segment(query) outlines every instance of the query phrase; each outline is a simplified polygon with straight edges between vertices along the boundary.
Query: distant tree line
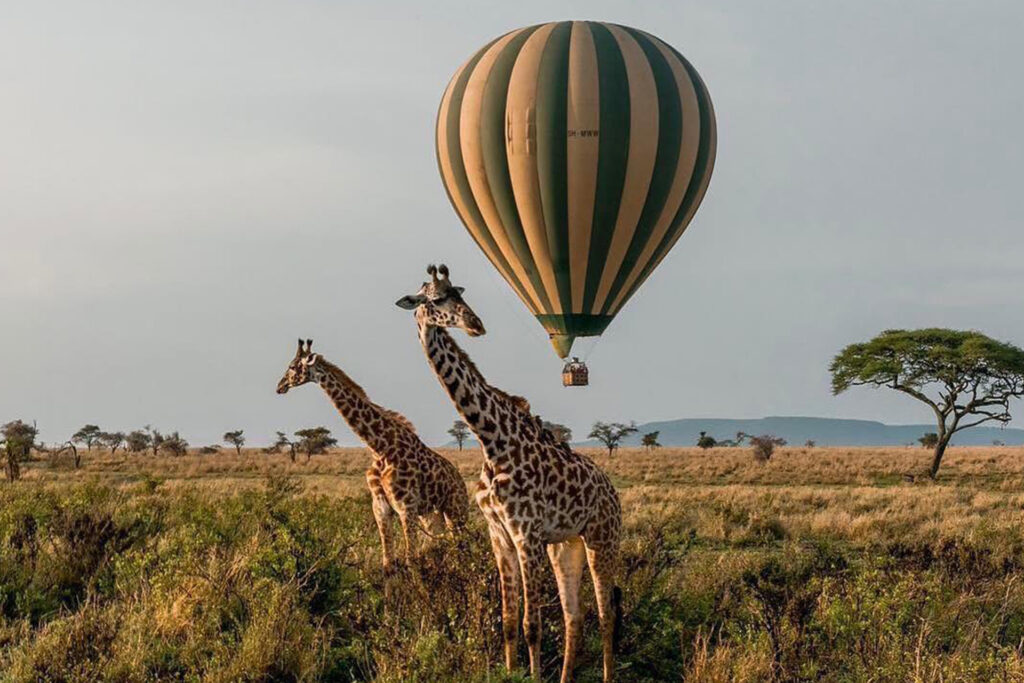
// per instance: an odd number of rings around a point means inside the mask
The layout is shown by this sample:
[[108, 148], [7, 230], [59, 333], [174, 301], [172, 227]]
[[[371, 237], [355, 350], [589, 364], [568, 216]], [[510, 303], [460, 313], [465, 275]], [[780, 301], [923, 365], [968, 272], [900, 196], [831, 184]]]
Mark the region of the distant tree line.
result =
[[[22, 476], [22, 464], [32, 459], [33, 452], [46, 457], [53, 463], [67, 457], [76, 470], [81, 466], [83, 452], [106, 449], [108, 455], [114, 455], [120, 450], [128, 455], [156, 455], [183, 456], [192, 451], [204, 455], [220, 453], [218, 445], [207, 445], [193, 450], [188, 442], [178, 431], [164, 432], [150, 425], [128, 432], [106, 431], [94, 424], [86, 424], [74, 432], [69, 439], [48, 445], [38, 440], [39, 432], [37, 425], [19, 419], [0, 425], [0, 455], [6, 480], [14, 482]], [[286, 451], [294, 463], [297, 453], [305, 454], [307, 463], [313, 455], [325, 453], [339, 443], [327, 427], [320, 426], [297, 430], [292, 439], [282, 431], [276, 432], [276, 438], [270, 447], [262, 449], [265, 454]], [[236, 455], [241, 456], [246, 439], [243, 429], [226, 431], [221, 439], [235, 449]]]

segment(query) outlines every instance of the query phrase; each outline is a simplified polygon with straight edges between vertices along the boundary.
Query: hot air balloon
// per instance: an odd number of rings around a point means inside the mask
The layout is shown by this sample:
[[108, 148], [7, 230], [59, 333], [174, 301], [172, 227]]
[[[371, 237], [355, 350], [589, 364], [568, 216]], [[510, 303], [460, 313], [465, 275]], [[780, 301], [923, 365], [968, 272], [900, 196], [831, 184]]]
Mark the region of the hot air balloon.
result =
[[634, 28], [599, 22], [565, 20], [513, 30], [482, 47], [455, 73], [443, 95], [437, 118], [436, 145], [440, 174], [452, 205], [478, 246], [548, 333], [558, 356], [565, 359], [577, 337], [600, 335], [674, 245], [692, 219], [709, 185], [716, 152], [716, 127], [711, 99], [699, 75], [681, 54], [662, 40]]

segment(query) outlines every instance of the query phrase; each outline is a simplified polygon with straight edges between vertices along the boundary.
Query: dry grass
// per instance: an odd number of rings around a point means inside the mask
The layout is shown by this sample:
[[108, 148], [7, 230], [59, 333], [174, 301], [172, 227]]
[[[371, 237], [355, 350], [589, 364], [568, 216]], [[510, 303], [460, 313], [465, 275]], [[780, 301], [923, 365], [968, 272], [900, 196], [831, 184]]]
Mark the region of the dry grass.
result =
[[[610, 459], [603, 449], [580, 449], [626, 486], [643, 482], [688, 485], [752, 484], [759, 485], [890, 485], [900, 482], [904, 474], [923, 477], [931, 460], [930, 450], [907, 447], [784, 447], [778, 449], [769, 464], [755, 462], [749, 448], [717, 448], [706, 450], [696, 448], [622, 449]], [[26, 478], [53, 481], [90, 474], [113, 483], [153, 475], [172, 480], [230, 476], [260, 478], [268, 472], [286, 473], [298, 476], [326, 476], [360, 480], [370, 460], [364, 448], [336, 448], [307, 462], [301, 454], [293, 464], [285, 454], [267, 454], [258, 449], [243, 449], [240, 457], [226, 450], [216, 454], [175, 457], [125, 454], [121, 451], [112, 456], [105, 451], [83, 452], [82, 468], [75, 473], [66, 459], [52, 464], [37, 461], [26, 468]], [[999, 483], [1024, 483], [1024, 447], [950, 447], [943, 462], [939, 480], [960, 485], [973, 480], [999, 478]], [[477, 450], [437, 449], [456, 464], [467, 479], [477, 476], [482, 458]]]
[[[500, 656], [494, 573], [482, 523], [477, 518], [457, 564], [450, 563], [452, 549], [430, 556], [422, 574], [384, 600], [389, 580], [379, 572], [379, 550], [363, 478], [369, 459], [364, 449], [348, 448], [292, 463], [287, 456], [251, 451], [169, 457], [86, 454], [78, 471], [64, 463], [30, 462], [22, 483], [0, 486], [0, 666], [14, 680], [151, 680], [164, 678], [216, 680], [519, 680], [494, 667]], [[627, 616], [620, 673], [621, 680], [761, 681], [766, 680], [898, 681], [1024, 680], [1024, 448], [954, 448], [948, 452], [937, 482], [922, 477], [931, 454], [916, 448], [787, 448], [778, 449], [769, 463], [756, 462], [748, 449], [623, 450], [611, 459], [598, 449], [590, 453], [616, 482], [624, 505], [624, 586]], [[546, 671], [557, 670], [560, 622], [553, 592], [545, 634]], [[446, 451], [470, 485], [480, 470], [478, 451]], [[595, 680], [600, 647], [589, 639], [581, 659], [580, 680]]]

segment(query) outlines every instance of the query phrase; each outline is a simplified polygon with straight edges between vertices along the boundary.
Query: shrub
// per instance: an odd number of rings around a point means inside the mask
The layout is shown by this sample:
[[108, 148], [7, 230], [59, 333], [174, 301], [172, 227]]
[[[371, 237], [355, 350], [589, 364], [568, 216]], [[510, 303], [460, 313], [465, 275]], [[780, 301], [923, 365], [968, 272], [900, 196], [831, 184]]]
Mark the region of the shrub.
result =
[[782, 446], [786, 444], [786, 440], [768, 434], [749, 438], [752, 447], [755, 460], [762, 462], [768, 462], [771, 458], [777, 445]]
[[713, 448], [717, 445], [717, 441], [712, 436], [708, 435], [705, 431], [701, 431], [696, 445], [703, 450]]

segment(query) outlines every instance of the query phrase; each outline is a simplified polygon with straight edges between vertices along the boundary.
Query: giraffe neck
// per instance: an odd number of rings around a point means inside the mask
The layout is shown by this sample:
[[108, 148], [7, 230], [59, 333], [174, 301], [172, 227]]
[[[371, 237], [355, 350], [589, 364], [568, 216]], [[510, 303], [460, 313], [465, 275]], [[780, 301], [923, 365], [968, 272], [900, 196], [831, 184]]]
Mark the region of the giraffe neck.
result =
[[489, 459], [496, 454], [505, 443], [500, 432], [498, 414], [512, 410], [506, 395], [493, 389], [474, 365], [468, 361], [468, 357], [460, 348], [446, 329], [432, 325], [418, 318], [420, 338], [431, 367], [453, 402], [457, 410], [482, 445], [485, 457]]
[[324, 392], [352, 430], [375, 455], [393, 455], [393, 440], [387, 438], [385, 431], [393, 434], [393, 430], [385, 430], [380, 427], [391, 421], [380, 407], [370, 401], [338, 367], [328, 365], [318, 382]]

